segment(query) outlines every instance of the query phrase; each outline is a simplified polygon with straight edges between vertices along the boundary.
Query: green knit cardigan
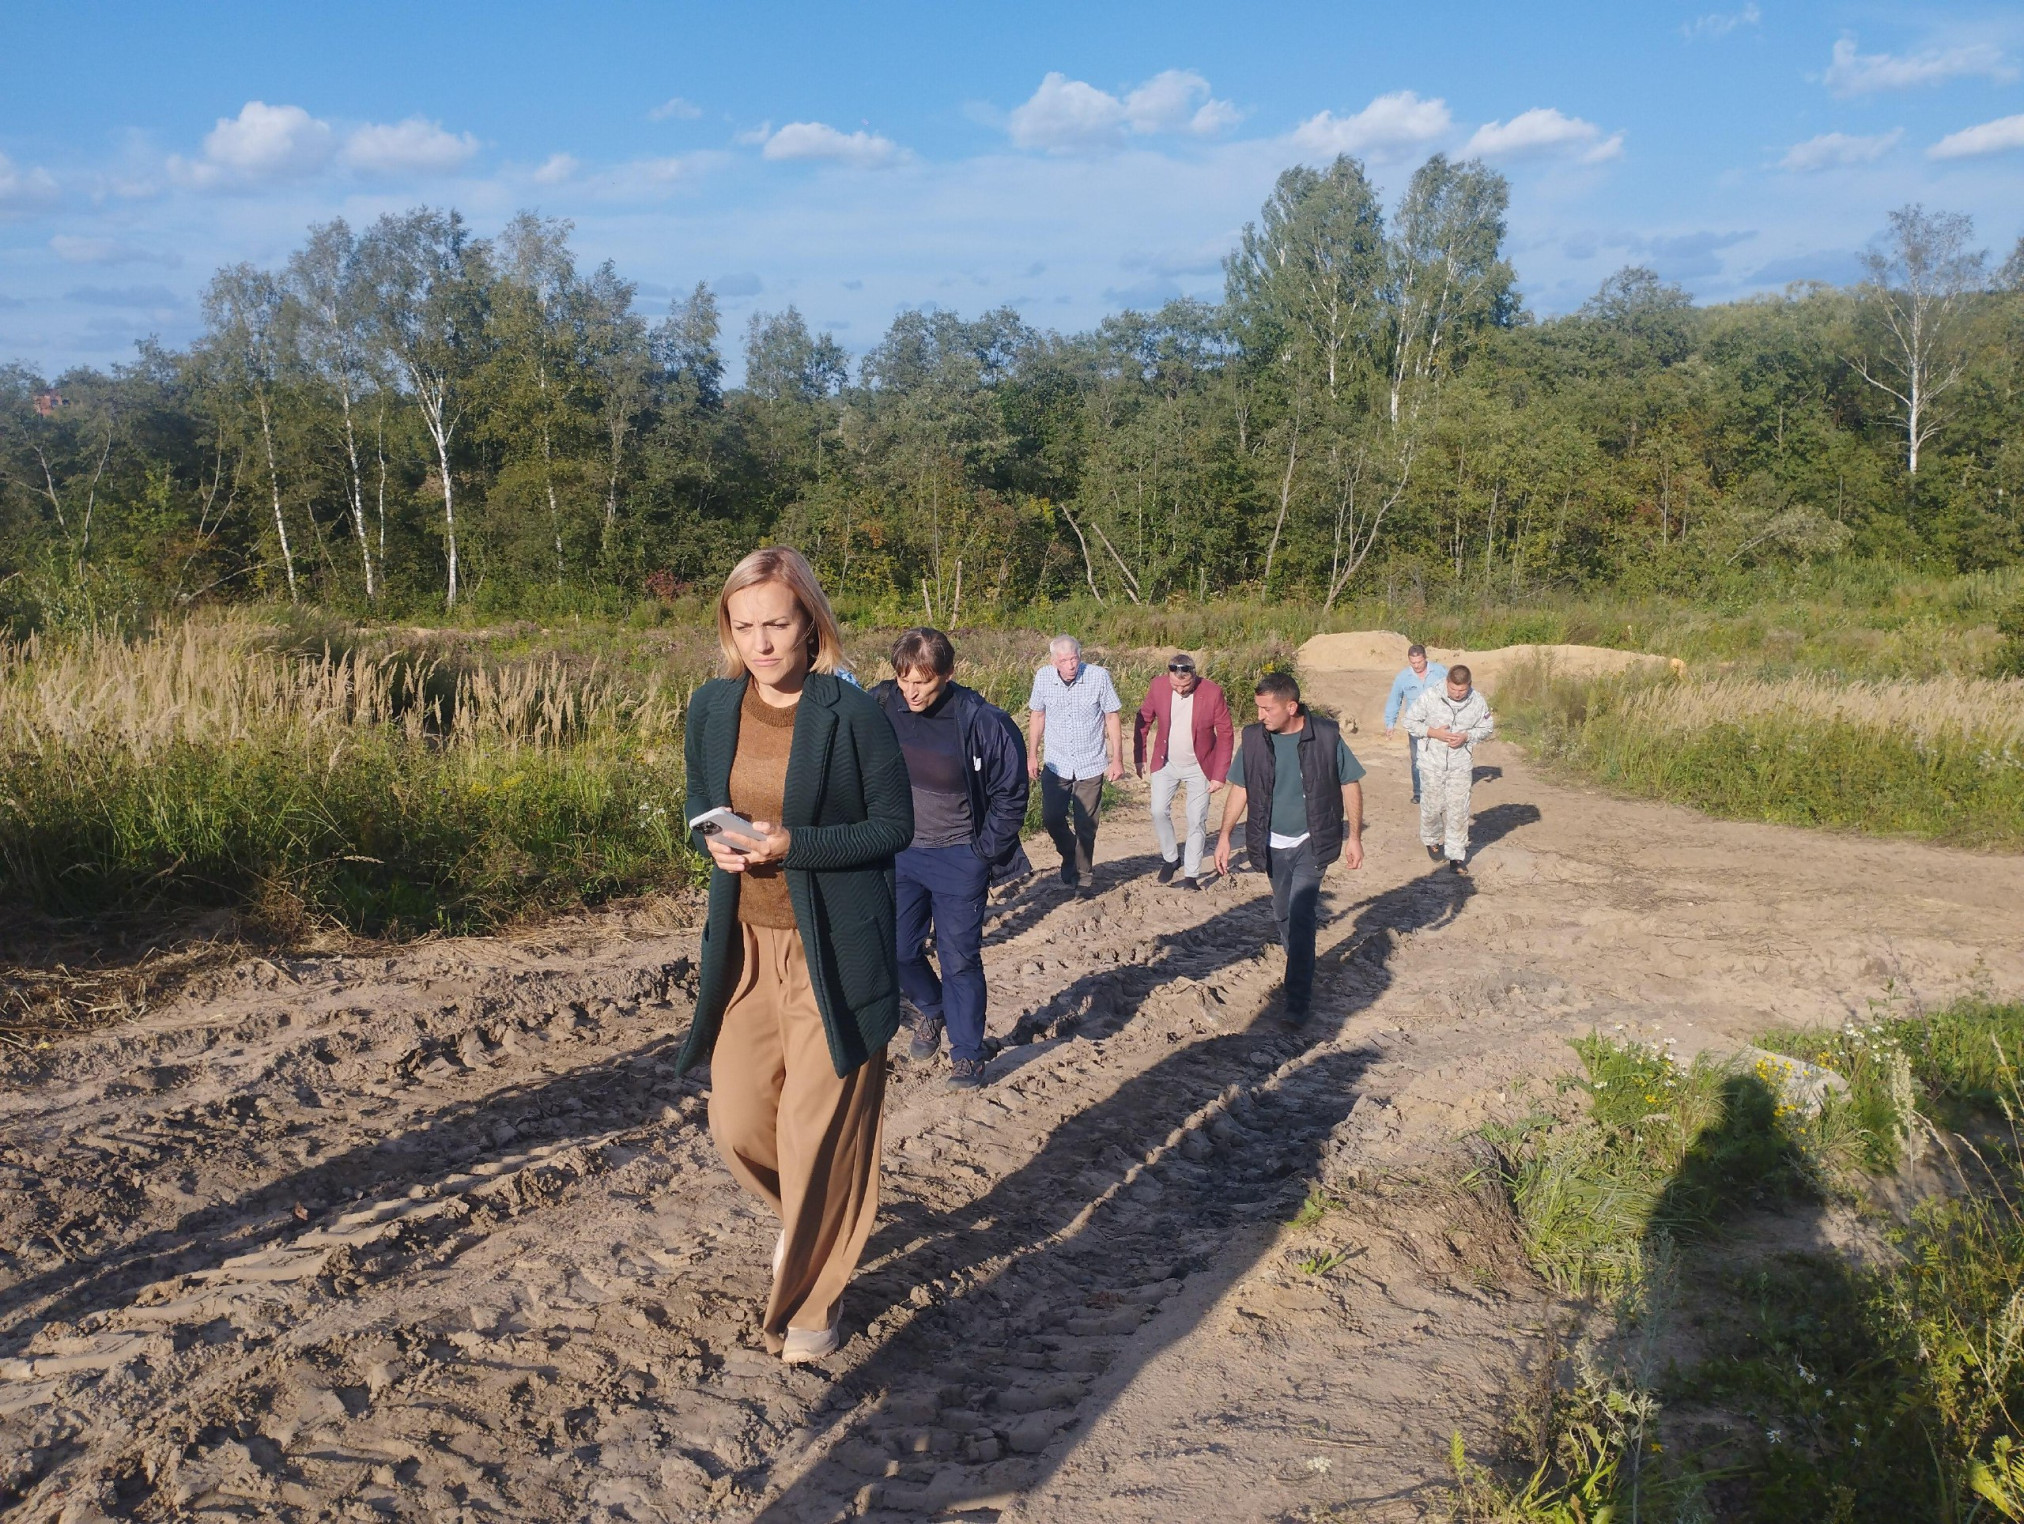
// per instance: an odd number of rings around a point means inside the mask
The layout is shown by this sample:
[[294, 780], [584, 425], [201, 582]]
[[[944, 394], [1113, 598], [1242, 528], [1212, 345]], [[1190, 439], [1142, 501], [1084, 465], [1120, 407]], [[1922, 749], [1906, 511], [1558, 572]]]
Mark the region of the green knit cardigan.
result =
[[[878, 705], [860, 689], [831, 675], [810, 672], [798, 705], [785, 781], [782, 821], [793, 838], [782, 866], [836, 1074], [847, 1075], [886, 1047], [900, 1025], [892, 859], [911, 842], [914, 829], [911, 787], [903, 756], [890, 723]], [[715, 679], [696, 690], [686, 721], [687, 819], [727, 805], [746, 679]], [[710, 1057], [739, 968], [738, 875], [712, 868], [694, 1020], [677, 1065], [682, 1071]]]

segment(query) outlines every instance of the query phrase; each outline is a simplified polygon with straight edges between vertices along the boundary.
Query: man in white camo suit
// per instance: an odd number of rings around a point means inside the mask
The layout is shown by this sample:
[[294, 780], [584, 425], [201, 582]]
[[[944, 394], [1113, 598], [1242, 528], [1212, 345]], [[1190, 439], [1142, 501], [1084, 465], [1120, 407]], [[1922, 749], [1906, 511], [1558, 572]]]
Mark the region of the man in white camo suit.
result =
[[1444, 684], [1430, 684], [1410, 706], [1404, 721], [1417, 750], [1421, 785], [1421, 835], [1430, 857], [1438, 862], [1444, 854], [1449, 872], [1466, 873], [1474, 746], [1493, 737], [1494, 723], [1484, 697], [1473, 690], [1470, 669], [1459, 663], [1448, 670]]

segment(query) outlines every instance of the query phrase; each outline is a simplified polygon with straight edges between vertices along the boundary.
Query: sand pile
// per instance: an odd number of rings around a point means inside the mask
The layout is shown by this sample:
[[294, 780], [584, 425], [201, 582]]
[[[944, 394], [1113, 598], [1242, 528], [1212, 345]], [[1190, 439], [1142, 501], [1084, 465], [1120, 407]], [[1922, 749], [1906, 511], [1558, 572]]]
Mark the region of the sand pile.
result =
[[[1478, 686], [1491, 693], [1505, 672], [1542, 661], [1564, 676], [1610, 675], [1637, 669], [1685, 671], [1685, 664], [1674, 658], [1586, 645], [1526, 643], [1477, 652], [1429, 646], [1430, 657], [1447, 665], [1466, 661]], [[1299, 649], [1299, 666], [1304, 673], [1395, 672], [1405, 666], [1409, 638], [1396, 632], [1379, 630], [1331, 633], [1314, 636]]]

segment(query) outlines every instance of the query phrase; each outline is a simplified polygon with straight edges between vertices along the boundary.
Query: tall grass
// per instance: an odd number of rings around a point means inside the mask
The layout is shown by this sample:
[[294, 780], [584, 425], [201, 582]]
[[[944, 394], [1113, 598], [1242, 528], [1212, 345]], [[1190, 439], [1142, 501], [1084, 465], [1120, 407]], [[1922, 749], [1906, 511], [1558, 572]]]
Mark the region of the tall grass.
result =
[[1543, 665], [1508, 675], [1495, 696], [1507, 725], [1546, 755], [1614, 788], [1679, 802], [1725, 817], [1921, 836], [1957, 845], [2014, 849], [2024, 844], [2024, 681], [1959, 677], [1837, 683], [1819, 676], [1591, 680], [1562, 678]]
[[297, 655], [258, 624], [231, 620], [189, 623], [155, 638], [0, 644], [0, 899], [58, 915], [213, 903], [250, 910], [280, 923], [305, 916], [375, 932], [495, 926], [529, 911], [578, 904], [683, 879], [693, 868], [681, 828], [680, 722], [687, 690], [676, 683], [627, 688], [596, 671], [572, 672], [556, 661], [458, 668], [417, 652]]
[[[716, 669], [715, 627], [701, 607], [681, 623], [642, 629], [580, 624], [432, 630], [361, 628], [300, 614], [271, 626], [245, 616], [188, 622], [145, 638], [97, 636], [0, 644], [0, 902], [59, 915], [223, 905], [260, 915], [275, 929], [324, 921], [378, 934], [477, 928], [690, 879], [700, 871], [681, 828], [683, 718], [690, 693]], [[1046, 632], [962, 630], [957, 676], [1023, 719], [1034, 670], [1046, 659]], [[1242, 698], [1258, 671], [1292, 664], [1289, 644], [1269, 640], [1208, 650], [1204, 667]], [[1168, 651], [1091, 641], [1089, 657], [1109, 665], [1126, 707], [1124, 727]], [[893, 629], [862, 629], [848, 636], [847, 651], [867, 687], [885, 675]]]

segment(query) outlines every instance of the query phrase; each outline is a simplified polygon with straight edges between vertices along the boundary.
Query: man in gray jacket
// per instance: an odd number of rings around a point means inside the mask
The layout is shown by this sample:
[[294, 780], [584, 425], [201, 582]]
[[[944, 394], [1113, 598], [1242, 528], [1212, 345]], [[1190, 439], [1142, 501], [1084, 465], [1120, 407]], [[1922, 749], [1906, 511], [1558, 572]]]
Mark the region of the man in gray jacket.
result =
[[1404, 721], [1417, 753], [1421, 787], [1421, 835], [1430, 857], [1438, 862], [1444, 854], [1450, 872], [1466, 873], [1474, 746], [1494, 736], [1494, 723], [1485, 699], [1473, 689], [1471, 671], [1460, 663], [1448, 670], [1444, 683], [1429, 685], [1409, 707]]

